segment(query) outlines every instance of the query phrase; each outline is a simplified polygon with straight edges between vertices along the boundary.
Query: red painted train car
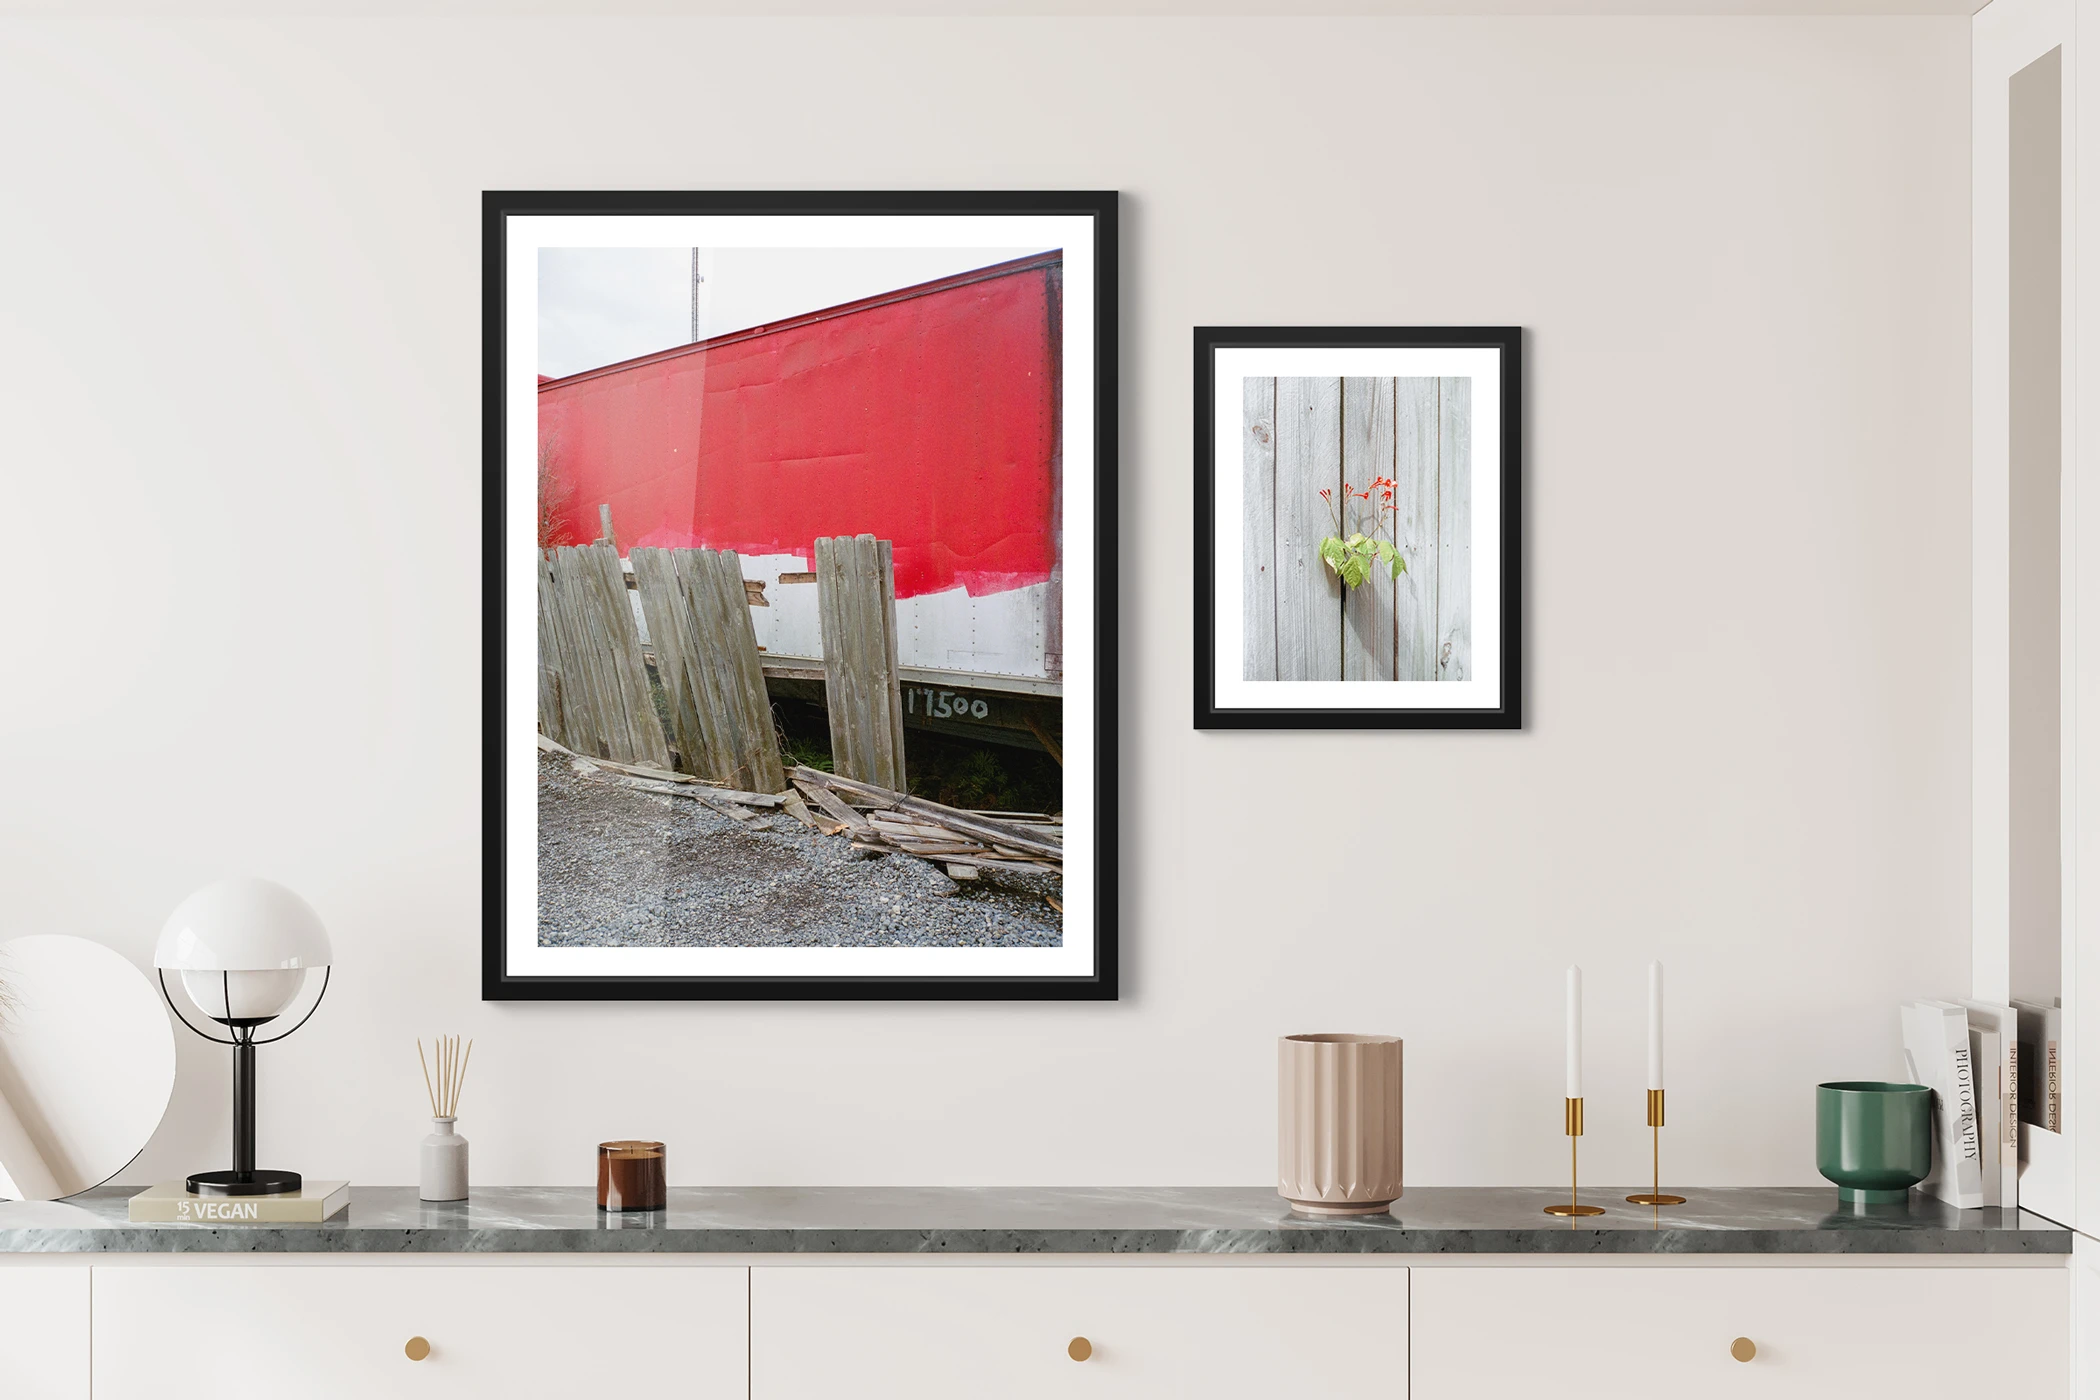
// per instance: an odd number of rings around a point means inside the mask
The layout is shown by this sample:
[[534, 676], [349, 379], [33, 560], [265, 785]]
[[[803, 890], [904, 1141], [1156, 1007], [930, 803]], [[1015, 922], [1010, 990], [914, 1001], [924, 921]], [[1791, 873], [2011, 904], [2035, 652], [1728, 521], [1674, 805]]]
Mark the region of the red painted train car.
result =
[[818, 536], [870, 533], [893, 542], [902, 662], [907, 669], [1055, 682], [1059, 668], [1061, 253], [1050, 251], [539, 384], [540, 455], [552, 505], [545, 543], [585, 542], [598, 534], [598, 505], [609, 504], [620, 545], [732, 548], [745, 558], [746, 576], [769, 585], [768, 606], [753, 616], [769, 658], [820, 656], [813, 587], [795, 590], [790, 575], [811, 570]]

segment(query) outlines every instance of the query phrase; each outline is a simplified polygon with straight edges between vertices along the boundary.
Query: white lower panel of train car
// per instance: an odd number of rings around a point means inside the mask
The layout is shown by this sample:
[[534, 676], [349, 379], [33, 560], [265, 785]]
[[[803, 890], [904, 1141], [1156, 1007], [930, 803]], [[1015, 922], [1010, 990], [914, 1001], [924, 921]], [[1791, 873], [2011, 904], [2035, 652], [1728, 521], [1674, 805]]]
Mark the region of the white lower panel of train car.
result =
[[[963, 588], [897, 600], [900, 671], [950, 672], [957, 682], [980, 688], [1036, 694], [1056, 694], [1060, 669], [1055, 651], [1057, 630], [1049, 617], [1053, 585], [1042, 583], [973, 597]], [[745, 580], [763, 584], [767, 606], [751, 608], [755, 633], [768, 663], [798, 659], [820, 661], [822, 648], [815, 582], [781, 580], [806, 577], [810, 564], [793, 554], [746, 556], [741, 563]], [[1031, 681], [1035, 684], [1009, 685], [1001, 681]]]

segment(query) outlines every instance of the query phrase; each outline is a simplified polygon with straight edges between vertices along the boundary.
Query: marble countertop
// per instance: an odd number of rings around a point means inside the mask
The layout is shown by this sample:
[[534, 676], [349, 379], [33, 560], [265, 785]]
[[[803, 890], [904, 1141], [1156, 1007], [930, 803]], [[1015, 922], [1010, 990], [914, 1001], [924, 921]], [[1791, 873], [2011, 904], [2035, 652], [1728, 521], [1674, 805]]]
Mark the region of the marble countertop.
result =
[[612, 1217], [597, 1211], [593, 1191], [576, 1188], [484, 1188], [463, 1203], [420, 1203], [413, 1187], [354, 1187], [347, 1212], [320, 1225], [133, 1224], [126, 1217], [132, 1187], [108, 1187], [59, 1203], [0, 1203], [0, 1253], [528, 1253], [629, 1252], [720, 1254], [814, 1253], [1103, 1254], [2069, 1254], [2071, 1232], [2028, 1212], [1994, 1209], [1959, 1211], [1913, 1194], [1907, 1205], [1841, 1211], [1834, 1187], [1681, 1189], [1689, 1203], [1659, 1210], [1622, 1203], [1630, 1187], [1584, 1195], [1608, 1214], [1569, 1222], [1544, 1215], [1542, 1208], [1562, 1195], [1549, 1188], [1419, 1188], [1408, 1191], [1390, 1216], [1318, 1221], [1298, 1217], [1268, 1188], [684, 1188], [671, 1190], [667, 1211]]

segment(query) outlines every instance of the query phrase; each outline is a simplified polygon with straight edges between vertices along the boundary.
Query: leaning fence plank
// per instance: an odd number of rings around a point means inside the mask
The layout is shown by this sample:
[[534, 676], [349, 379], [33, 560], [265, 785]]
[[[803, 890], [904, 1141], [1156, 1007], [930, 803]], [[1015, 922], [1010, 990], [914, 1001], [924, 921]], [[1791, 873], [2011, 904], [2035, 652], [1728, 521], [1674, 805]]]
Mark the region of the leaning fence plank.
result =
[[1339, 378], [1278, 377], [1276, 405], [1276, 629], [1277, 677], [1282, 680], [1341, 680], [1342, 601], [1340, 580], [1318, 555], [1319, 542], [1333, 530], [1328, 504], [1318, 493], [1325, 488], [1334, 496], [1340, 492], [1341, 387]]
[[871, 719], [875, 706], [874, 677], [869, 666], [869, 641], [866, 612], [861, 605], [862, 572], [858, 537], [850, 537], [838, 541], [841, 559], [839, 599], [842, 633], [841, 651], [849, 681], [848, 731], [849, 735], [848, 774], [865, 774], [873, 781], [884, 781], [873, 750]]
[[553, 550], [540, 559], [538, 572], [549, 640], [539, 657], [540, 665], [552, 669], [561, 703], [561, 731], [552, 735], [564, 746], [578, 753], [594, 753], [587, 684], [569, 636], [564, 585]]
[[786, 788], [772, 716], [738, 554], [724, 550], [715, 555], [717, 611], [721, 618], [721, 651], [731, 690], [737, 695], [741, 729], [738, 747], [739, 785], [774, 794]]
[[575, 682], [571, 692], [580, 703], [582, 726], [572, 747], [592, 757], [614, 758], [617, 727], [608, 711], [608, 687], [603, 656], [593, 640], [587, 583], [578, 549], [566, 548], [557, 549], [551, 562], [559, 624], [563, 639], [564, 673]]
[[606, 653], [598, 634], [602, 626], [595, 607], [586, 563], [581, 549], [570, 547], [558, 550], [555, 561], [571, 646], [590, 698], [593, 746], [590, 751], [596, 756], [633, 760]]
[[843, 774], [901, 790], [905, 780], [902, 698], [897, 679], [893, 568], [889, 544], [866, 534], [856, 537], [828, 537], [817, 541], [816, 557], [826, 682], [826, 701], [833, 743], [834, 766]]
[[[1374, 484], [1378, 478], [1394, 478], [1394, 380], [1389, 377], [1349, 377], [1342, 379], [1342, 475], [1345, 482], [1371, 498], [1350, 500], [1342, 508], [1345, 535], [1357, 531], [1376, 537], [1386, 537], [1392, 514], [1384, 509], [1383, 488]], [[1394, 680], [1395, 627], [1394, 622], [1395, 581], [1388, 566], [1375, 562], [1368, 576], [1356, 588], [1345, 590], [1342, 648], [1343, 679], [1353, 681]]]
[[684, 606], [669, 551], [637, 547], [630, 551], [638, 594], [657, 660], [657, 675], [662, 685], [672, 730], [671, 737], [684, 772], [696, 775], [711, 775], [711, 758], [695, 701], [690, 628], [682, 614]]
[[733, 727], [723, 691], [719, 667], [710, 663], [709, 652], [710, 629], [704, 623], [708, 590], [702, 550], [678, 550], [670, 552], [678, 603], [675, 620], [680, 629], [687, 667], [687, 687], [701, 735], [704, 775], [726, 782], [735, 765], [733, 757]]
[[690, 771], [737, 788], [775, 794], [785, 789], [778, 748], [737, 554], [705, 550], [637, 551], [637, 579], [653, 637], [659, 638], [659, 667], [679, 730], [690, 730]]
[[845, 760], [852, 738], [849, 728], [853, 707], [849, 690], [840, 607], [844, 587], [841, 579], [840, 540], [822, 536], [815, 541], [813, 560], [817, 577], [820, 636], [824, 666], [827, 718], [835, 767]]
[[891, 741], [894, 758], [894, 771], [900, 790], [908, 783], [901, 688], [899, 678], [897, 625], [892, 541], [879, 541], [878, 573], [881, 586], [880, 603], [886, 646], [887, 679], [884, 694], [891, 722]]
[[[872, 534], [862, 534], [855, 541], [859, 635], [870, 703], [865, 718], [868, 751], [877, 773], [895, 775], [900, 765], [902, 747], [896, 738], [895, 711], [890, 698], [896, 694], [895, 668], [890, 659], [892, 637], [885, 605], [886, 578], [881, 547]], [[902, 780], [881, 779], [889, 785], [902, 789]]]
[[618, 555], [613, 544], [606, 542], [589, 547], [589, 562], [595, 567], [596, 603], [603, 621], [605, 643], [626, 721], [633, 762], [652, 763], [667, 770], [670, 766], [669, 750], [642, 655], [640, 640]]
[[853, 546], [851, 537], [819, 538], [816, 543], [820, 620], [824, 658], [827, 713], [836, 771], [859, 776], [865, 761], [859, 720], [866, 708], [855, 671], [858, 644], [853, 634], [854, 613], [850, 605]]
[[537, 691], [540, 734], [566, 747], [567, 726], [562, 712], [561, 695], [561, 663], [559, 642], [554, 620], [553, 586], [545, 559], [540, 557], [535, 564], [537, 615]]
[[1470, 444], [1471, 379], [1464, 377], [1440, 378], [1439, 519], [1439, 558], [1437, 680], [1454, 681], [1471, 679], [1471, 579]]

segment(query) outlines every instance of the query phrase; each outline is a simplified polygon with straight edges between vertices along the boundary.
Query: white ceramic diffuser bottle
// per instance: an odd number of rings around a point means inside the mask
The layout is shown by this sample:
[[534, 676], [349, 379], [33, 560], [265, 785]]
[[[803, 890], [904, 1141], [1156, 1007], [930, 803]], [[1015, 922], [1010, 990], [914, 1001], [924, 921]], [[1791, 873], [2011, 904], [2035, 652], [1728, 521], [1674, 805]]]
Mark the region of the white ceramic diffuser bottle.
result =
[[468, 1141], [455, 1131], [456, 1117], [439, 1116], [432, 1119], [434, 1131], [422, 1140], [420, 1155], [420, 1199], [424, 1201], [460, 1201], [468, 1196]]
[[[456, 1132], [457, 1108], [472, 1043], [468, 1041], [463, 1055], [458, 1037], [439, 1037], [436, 1047], [437, 1075], [433, 1083], [429, 1063], [424, 1060], [424, 1072], [431, 1102], [433, 1132], [421, 1140], [419, 1198], [427, 1202], [461, 1201], [469, 1196], [468, 1141]], [[419, 1061], [423, 1059], [422, 1044], [418, 1040]]]

